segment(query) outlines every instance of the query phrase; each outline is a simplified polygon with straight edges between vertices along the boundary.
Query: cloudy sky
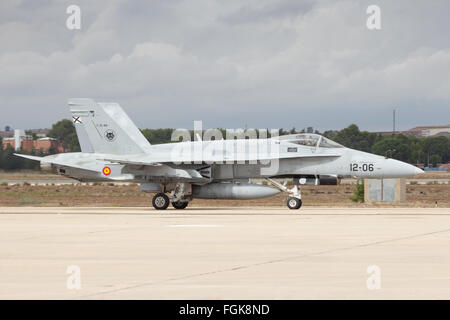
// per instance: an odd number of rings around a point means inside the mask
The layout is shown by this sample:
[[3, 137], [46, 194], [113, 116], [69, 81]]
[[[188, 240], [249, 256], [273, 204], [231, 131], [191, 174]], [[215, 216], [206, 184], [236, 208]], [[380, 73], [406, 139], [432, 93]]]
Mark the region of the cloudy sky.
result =
[[[236, 128], [245, 126], [259, 128], [301, 128], [312, 126], [320, 130], [342, 128], [354, 123], [367, 130], [389, 130], [392, 126], [392, 110], [397, 108], [399, 129], [407, 129], [417, 125], [450, 124], [450, 36], [449, 1], [399, 1], [227, 0], [114, 1], [0, 0], [0, 127], [29, 128], [48, 127], [58, 120], [69, 117], [67, 99], [74, 97], [87, 97], [102, 101], [119, 102], [141, 128], [177, 127], [193, 128], [193, 120], [204, 120], [204, 127]], [[66, 8], [73, 3], [81, 8], [81, 30], [68, 30]], [[381, 8], [381, 30], [368, 30], [366, 8], [373, 3]]]

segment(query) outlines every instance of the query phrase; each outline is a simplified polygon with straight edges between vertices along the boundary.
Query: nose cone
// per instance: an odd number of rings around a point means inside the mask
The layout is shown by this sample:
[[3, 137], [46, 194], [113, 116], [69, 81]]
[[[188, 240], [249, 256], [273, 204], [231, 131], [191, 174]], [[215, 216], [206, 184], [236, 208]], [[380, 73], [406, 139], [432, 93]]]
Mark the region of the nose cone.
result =
[[417, 167], [404, 162], [392, 159], [386, 159], [385, 163], [384, 170], [386, 177], [398, 178], [414, 176], [420, 174], [424, 173], [424, 171], [418, 168]]

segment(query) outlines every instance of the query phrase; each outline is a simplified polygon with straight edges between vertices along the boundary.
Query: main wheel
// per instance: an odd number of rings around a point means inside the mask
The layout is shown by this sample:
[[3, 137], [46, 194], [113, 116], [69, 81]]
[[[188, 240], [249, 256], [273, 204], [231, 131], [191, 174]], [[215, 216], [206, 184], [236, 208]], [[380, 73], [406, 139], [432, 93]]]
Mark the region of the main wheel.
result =
[[176, 209], [185, 209], [188, 205], [188, 201], [175, 201], [177, 202], [172, 202], [172, 206]]
[[163, 193], [158, 193], [153, 197], [152, 201], [153, 207], [157, 210], [163, 210], [168, 208], [170, 202], [168, 196]]
[[289, 197], [287, 200], [287, 205], [289, 209], [299, 209], [302, 205], [302, 200], [294, 197]]

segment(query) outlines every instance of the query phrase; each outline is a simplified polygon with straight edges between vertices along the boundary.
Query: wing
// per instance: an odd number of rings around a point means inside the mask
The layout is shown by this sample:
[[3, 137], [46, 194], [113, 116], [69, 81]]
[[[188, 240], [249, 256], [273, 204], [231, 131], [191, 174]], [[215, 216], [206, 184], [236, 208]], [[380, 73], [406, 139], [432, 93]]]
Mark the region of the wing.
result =
[[104, 158], [106, 159], [99, 159], [97, 160], [108, 161], [114, 163], [118, 163], [124, 165], [132, 165], [143, 166], [141, 165], [148, 166], [153, 166], [158, 167], [156, 166], [160, 166], [163, 164], [156, 162], [145, 161], [141, 161], [139, 160], [135, 161], [124, 159], [118, 158], [114, 159], [108, 158]]
[[199, 163], [205, 162], [210, 164], [219, 163], [223, 164], [224, 162], [231, 161], [264, 161], [278, 159], [311, 158], [335, 158], [340, 157], [340, 155], [332, 154], [319, 154], [321, 153], [313, 154], [297, 154], [288, 155], [290, 154], [277, 155], [276, 154], [263, 156], [253, 155], [237, 155], [235, 159], [221, 156], [204, 156], [201, 158], [181, 155], [176, 157], [169, 155], [149, 155], [130, 157], [132, 156], [122, 157], [118, 156], [98, 159], [98, 160], [107, 161], [124, 165], [151, 166], [160, 166], [167, 163], [190, 163], [194, 162]]

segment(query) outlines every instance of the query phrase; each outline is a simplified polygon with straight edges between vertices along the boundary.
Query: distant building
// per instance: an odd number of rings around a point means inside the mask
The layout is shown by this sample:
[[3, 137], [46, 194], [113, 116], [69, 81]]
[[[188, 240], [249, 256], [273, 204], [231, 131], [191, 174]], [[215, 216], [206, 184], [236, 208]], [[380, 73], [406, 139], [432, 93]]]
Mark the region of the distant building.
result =
[[44, 129], [31, 129], [30, 131], [35, 134], [36, 134], [37, 137], [46, 137], [48, 133], [51, 130], [47, 128]]
[[[35, 135], [39, 138], [45, 138], [50, 130], [50, 129], [44, 128], [46, 129], [34, 129], [28, 130], [32, 133], [37, 134]], [[12, 130], [8, 130], [10, 131], [0, 131], [0, 137], [5, 138], [9, 138], [14, 137], [14, 131]]]
[[420, 126], [401, 132], [404, 134], [408, 135], [412, 135], [422, 137], [443, 136], [450, 136], [450, 125], [443, 125], [439, 126]]
[[[438, 126], [419, 126], [408, 130], [402, 131], [397, 131], [394, 133], [400, 133], [406, 135], [410, 135], [420, 137], [427, 137], [446, 136], [450, 138], [450, 125], [442, 125]], [[375, 133], [382, 134], [393, 134], [393, 132], [391, 131], [381, 131]]]
[[0, 131], [0, 137], [5, 138], [13, 137], [14, 136], [14, 132], [12, 131]]
[[34, 141], [32, 137], [25, 134], [24, 130], [16, 129], [13, 137], [9, 137], [3, 138], [2, 144], [4, 150], [9, 144], [17, 151], [21, 150], [30, 153], [33, 149], [39, 152], [47, 153], [52, 149], [58, 153], [65, 152], [64, 147], [62, 143], [53, 138], [46, 137], [35, 140]]

